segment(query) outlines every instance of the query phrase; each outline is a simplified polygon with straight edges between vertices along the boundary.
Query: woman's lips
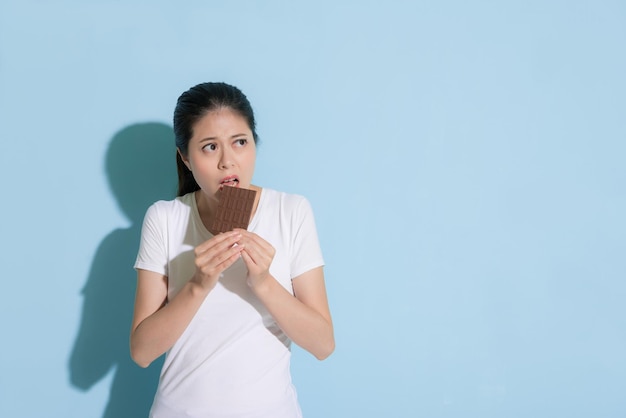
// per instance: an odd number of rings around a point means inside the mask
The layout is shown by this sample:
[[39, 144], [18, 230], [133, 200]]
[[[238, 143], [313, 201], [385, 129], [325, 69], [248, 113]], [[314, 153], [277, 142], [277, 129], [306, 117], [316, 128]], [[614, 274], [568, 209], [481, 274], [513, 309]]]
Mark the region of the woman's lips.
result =
[[225, 186], [234, 187], [238, 187], [239, 183], [238, 177], [234, 176], [229, 176], [231, 177], [224, 178], [220, 183], [220, 188], [224, 187]]

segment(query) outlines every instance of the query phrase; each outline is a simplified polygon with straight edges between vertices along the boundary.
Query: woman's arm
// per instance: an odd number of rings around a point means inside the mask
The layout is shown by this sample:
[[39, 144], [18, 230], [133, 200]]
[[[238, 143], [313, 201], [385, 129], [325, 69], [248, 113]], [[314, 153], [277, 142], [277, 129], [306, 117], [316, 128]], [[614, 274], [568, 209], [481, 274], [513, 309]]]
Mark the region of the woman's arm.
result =
[[323, 268], [319, 267], [306, 272], [293, 279], [294, 297], [272, 277], [261, 285], [254, 289], [255, 294], [265, 305], [285, 334], [298, 345], [308, 351], [321, 361], [333, 353], [335, 347], [334, 334], [324, 281]]
[[147, 270], [138, 270], [137, 290], [135, 300], [135, 307], [131, 330], [130, 343], [131, 358], [141, 367], [146, 367], [170, 348], [182, 334], [208, 293], [189, 281], [171, 302], [167, 304], [167, 277]]
[[138, 365], [145, 367], [172, 347], [184, 331], [208, 294], [214, 287], [221, 273], [238, 259], [243, 247], [233, 245], [242, 235], [232, 232], [225, 234], [221, 234], [196, 247], [195, 254], [196, 272], [191, 279], [172, 300], [167, 301], [167, 277], [161, 274], [145, 270], [138, 270], [138, 278], [133, 319], [131, 328], [130, 343], [131, 356]]
[[269, 267], [274, 255], [274, 250], [271, 245], [257, 235], [246, 231], [242, 231], [243, 235], [242, 243], [246, 246], [241, 254], [248, 269], [248, 283], [255, 294], [261, 301], [283, 331], [290, 339], [320, 360], [327, 358], [334, 350], [335, 345], [332, 321], [328, 303], [322, 267], [312, 269], [292, 279], [294, 295], [290, 294], [269, 272]]

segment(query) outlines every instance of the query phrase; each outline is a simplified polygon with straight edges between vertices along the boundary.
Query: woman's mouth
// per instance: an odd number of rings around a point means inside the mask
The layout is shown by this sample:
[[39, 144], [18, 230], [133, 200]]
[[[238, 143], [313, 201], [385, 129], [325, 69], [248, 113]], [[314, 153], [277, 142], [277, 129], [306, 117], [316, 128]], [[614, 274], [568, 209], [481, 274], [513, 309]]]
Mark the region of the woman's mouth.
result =
[[235, 176], [230, 176], [221, 180], [220, 185], [220, 189], [224, 187], [225, 186], [234, 187], [238, 187], [239, 183], [239, 179]]

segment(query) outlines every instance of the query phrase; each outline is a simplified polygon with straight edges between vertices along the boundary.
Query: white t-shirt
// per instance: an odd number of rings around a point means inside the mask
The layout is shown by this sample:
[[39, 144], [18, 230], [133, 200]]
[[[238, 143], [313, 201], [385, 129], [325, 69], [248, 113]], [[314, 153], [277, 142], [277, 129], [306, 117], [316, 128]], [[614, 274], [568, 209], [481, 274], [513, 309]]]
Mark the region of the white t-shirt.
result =
[[[221, 418], [298, 418], [301, 414], [290, 373], [291, 342], [246, 284], [246, 265], [240, 259], [225, 271], [214, 289], [210, 292], [183, 334], [167, 353], [151, 412], [151, 418], [180, 418], [184, 417]], [[160, 273], [168, 277], [168, 298], [172, 299], [195, 272], [193, 249], [213, 236], [204, 226], [200, 219], [194, 194], [190, 193], [171, 201], [158, 201], [148, 209], [144, 221], [140, 246], [135, 268]], [[302, 196], [287, 194], [268, 189], [262, 189], [257, 210], [248, 228], [270, 243], [276, 251], [269, 273], [293, 295], [291, 279], [324, 264], [319, 244], [312, 211], [308, 201]]]

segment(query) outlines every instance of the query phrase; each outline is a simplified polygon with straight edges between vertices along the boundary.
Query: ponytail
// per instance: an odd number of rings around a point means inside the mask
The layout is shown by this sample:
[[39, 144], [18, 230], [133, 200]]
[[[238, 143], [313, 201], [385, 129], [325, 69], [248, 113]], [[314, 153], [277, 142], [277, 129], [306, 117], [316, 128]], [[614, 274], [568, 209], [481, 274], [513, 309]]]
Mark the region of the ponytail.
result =
[[177, 196], [182, 196], [189, 193], [199, 190], [200, 188], [196, 181], [192, 173], [183, 162], [179, 152], [177, 151], [176, 159], [178, 176], [178, 189]]

